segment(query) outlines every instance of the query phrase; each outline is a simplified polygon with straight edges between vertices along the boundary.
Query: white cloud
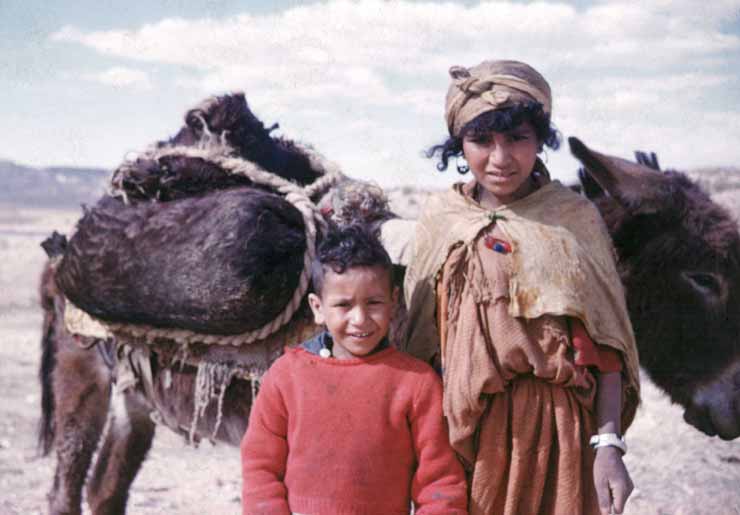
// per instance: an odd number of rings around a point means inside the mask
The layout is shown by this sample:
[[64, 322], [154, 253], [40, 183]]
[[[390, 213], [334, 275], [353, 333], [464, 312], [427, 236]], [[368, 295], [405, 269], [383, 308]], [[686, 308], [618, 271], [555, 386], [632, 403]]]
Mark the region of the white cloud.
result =
[[[576, 134], [625, 156], [640, 142], [692, 165], [703, 160], [740, 161], [740, 149], [725, 142], [740, 140], [740, 127], [731, 109], [717, 109], [718, 98], [733, 106], [740, 102], [739, 82], [730, 63], [740, 63], [740, 36], [722, 31], [723, 24], [740, 16], [737, 0], [718, 0], [703, 4], [698, 17], [694, 0], [600, 1], [581, 9], [566, 2], [532, 2], [495, 1], [466, 6], [456, 3], [356, 1], [333, 0], [258, 16], [247, 14], [221, 19], [165, 19], [141, 26], [105, 31], [85, 31], [69, 25], [52, 35], [52, 41], [83, 44], [109, 59], [172, 66], [171, 80], [189, 98], [232, 90], [245, 90], [250, 103], [268, 124], [277, 118], [288, 133], [309, 139], [328, 155], [358, 168], [349, 171], [366, 176], [387, 172], [389, 181], [433, 167], [417, 157], [420, 150], [445, 136], [442, 114], [447, 83], [446, 70], [453, 64], [472, 65], [486, 58], [514, 58], [527, 61], [543, 72], [553, 86], [556, 123], [566, 135]], [[144, 72], [118, 66], [106, 72], [88, 75], [89, 79], [120, 86], [155, 87]], [[698, 128], [714, 139], [702, 147], [687, 143]], [[552, 163], [566, 163], [567, 159], [558, 156]]]
[[[82, 43], [104, 54], [137, 60], [172, 63], [203, 70], [215, 70], [247, 64], [259, 70], [265, 65], [279, 63], [280, 73], [301, 76], [316, 72], [316, 67], [328, 68], [353, 66], [389, 69], [411, 74], [429, 69], [428, 62], [447, 64], [451, 55], [476, 61], [476, 48], [484, 49], [486, 56], [494, 49], [509, 53], [514, 49], [536, 58], [545, 59], [564, 52], [577, 55], [582, 62], [596, 64], [606, 57], [635, 59], [647, 48], [678, 62], [686, 56], [739, 48], [738, 36], [718, 33], [716, 18], [692, 15], [685, 9], [642, 3], [612, 3], [595, 6], [582, 12], [564, 3], [539, 3], [487, 2], [471, 7], [451, 3], [441, 4], [364, 0], [359, 2], [336, 1], [294, 8], [274, 14], [259, 16], [243, 15], [222, 20], [208, 19], [200, 20], [166, 19], [137, 29], [83, 32], [73, 27], [65, 27], [52, 36], [52, 40]], [[725, 14], [729, 8], [711, 13]]]
[[118, 88], [131, 88], [141, 90], [148, 90], [152, 89], [152, 83], [147, 73], [140, 70], [118, 66], [113, 67], [101, 72], [86, 74], [82, 77], [86, 80]]

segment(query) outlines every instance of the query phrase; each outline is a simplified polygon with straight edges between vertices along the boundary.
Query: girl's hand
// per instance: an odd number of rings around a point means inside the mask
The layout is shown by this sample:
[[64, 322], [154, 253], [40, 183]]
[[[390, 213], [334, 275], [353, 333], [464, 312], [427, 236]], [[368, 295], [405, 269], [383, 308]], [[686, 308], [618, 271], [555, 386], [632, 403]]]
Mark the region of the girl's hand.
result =
[[628, 498], [633, 491], [634, 485], [622, 460], [622, 454], [619, 448], [609, 446], [597, 448], [593, 472], [595, 486], [600, 509], [602, 515], [608, 515], [612, 513], [621, 514]]

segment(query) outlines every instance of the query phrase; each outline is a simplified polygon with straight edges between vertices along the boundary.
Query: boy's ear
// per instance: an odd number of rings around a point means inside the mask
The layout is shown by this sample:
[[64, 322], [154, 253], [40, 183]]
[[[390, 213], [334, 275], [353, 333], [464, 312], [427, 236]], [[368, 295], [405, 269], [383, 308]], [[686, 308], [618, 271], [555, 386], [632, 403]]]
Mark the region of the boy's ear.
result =
[[394, 305], [394, 306], [398, 304], [399, 298], [399, 288], [398, 286], [394, 286], [392, 292], [392, 301]]
[[325, 319], [322, 310], [321, 298], [314, 293], [309, 293], [308, 298], [309, 305], [313, 313], [315, 322], [318, 325], [322, 325], [325, 323]]

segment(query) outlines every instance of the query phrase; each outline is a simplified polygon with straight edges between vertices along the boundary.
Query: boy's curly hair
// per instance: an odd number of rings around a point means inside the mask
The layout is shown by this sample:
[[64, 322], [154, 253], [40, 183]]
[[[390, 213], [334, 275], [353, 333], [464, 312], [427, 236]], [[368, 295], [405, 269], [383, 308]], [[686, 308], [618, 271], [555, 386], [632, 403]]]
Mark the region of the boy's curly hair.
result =
[[392, 261], [379, 239], [369, 228], [362, 225], [355, 224], [346, 226], [331, 226], [318, 247], [316, 257], [312, 265], [312, 276], [314, 292], [320, 296], [327, 268], [331, 269], [334, 273], [341, 274], [350, 268], [379, 266], [388, 271], [390, 281], [392, 277]]

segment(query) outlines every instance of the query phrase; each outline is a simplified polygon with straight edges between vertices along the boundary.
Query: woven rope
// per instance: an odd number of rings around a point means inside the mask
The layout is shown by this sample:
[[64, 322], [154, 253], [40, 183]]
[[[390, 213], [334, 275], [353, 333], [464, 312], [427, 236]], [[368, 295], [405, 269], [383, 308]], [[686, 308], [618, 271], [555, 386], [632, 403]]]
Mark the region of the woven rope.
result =
[[[303, 267], [296, 290], [288, 303], [283, 310], [275, 319], [258, 329], [235, 335], [212, 335], [180, 329], [165, 329], [152, 326], [103, 322], [108, 329], [115, 334], [142, 338], [151, 343], [158, 338], [170, 339], [180, 343], [197, 343], [231, 345], [237, 346], [262, 340], [273, 334], [290, 321], [300, 306], [303, 298], [308, 290], [311, 278], [311, 264], [315, 257], [317, 230], [326, 231], [326, 223], [311, 198], [324, 192], [345, 178], [336, 164], [329, 162], [320, 154], [310, 147], [297, 145], [308, 158], [312, 169], [323, 176], [310, 185], [302, 187], [282, 177], [266, 171], [254, 163], [235, 157], [224, 156], [226, 150], [232, 150], [222, 143], [213, 146], [211, 133], [206, 136], [211, 142], [209, 146], [204, 145], [192, 147], [179, 146], [151, 149], [144, 153], [145, 157], [158, 158], [166, 156], [182, 156], [200, 158], [217, 164], [224, 170], [233, 174], [248, 177], [253, 183], [267, 186], [284, 195], [286, 200], [296, 207], [303, 217], [306, 237], [306, 250], [304, 254]], [[116, 183], [111, 194], [125, 197]]]

